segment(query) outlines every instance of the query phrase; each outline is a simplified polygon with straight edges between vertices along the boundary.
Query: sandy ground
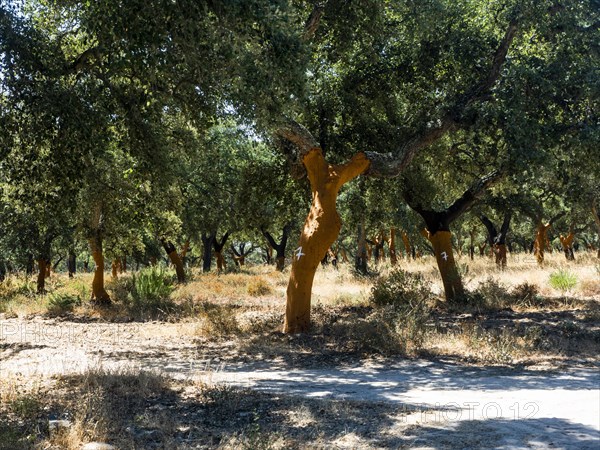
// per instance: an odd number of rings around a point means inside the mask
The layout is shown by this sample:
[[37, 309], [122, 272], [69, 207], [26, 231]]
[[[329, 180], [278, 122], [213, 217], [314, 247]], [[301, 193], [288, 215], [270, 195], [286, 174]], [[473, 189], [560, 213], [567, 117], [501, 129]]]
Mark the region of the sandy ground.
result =
[[19, 374], [32, 378], [82, 372], [89, 368], [115, 369], [132, 366], [147, 370], [158, 370], [175, 378], [191, 378], [295, 396], [358, 400], [398, 404], [407, 411], [406, 418], [395, 431], [410, 438], [411, 448], [485, 448], [506, 449], [537, 448], [600, 449], [600, 372], [597, 367], [541, 368], [536, 369], [465, 366], [457, 363], [421, 360], [383, 360], [379, 362], [358, 362], [335, 366], [313, 364], [303, 367], [276, 360], [270, 361], [231, 357], [231, 349], [225, 350], [216, 343], [199, 342], [193, 338], [193, 324], [127, 323], [77, 323], [37, 317], [32, 319], [0, 319], [0, 373], [4, 379]]

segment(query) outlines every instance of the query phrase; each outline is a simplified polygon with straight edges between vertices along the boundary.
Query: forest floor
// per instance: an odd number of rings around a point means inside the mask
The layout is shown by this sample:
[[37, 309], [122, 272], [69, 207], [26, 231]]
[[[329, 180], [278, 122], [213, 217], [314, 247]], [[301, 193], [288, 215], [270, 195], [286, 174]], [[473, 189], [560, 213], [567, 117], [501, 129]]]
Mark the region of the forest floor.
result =
[[[111, 310], [98, 311], [82, 305], [60, 314], [48, 307], [48, 299], [25, 295], [6, 300], [0, 319], [0, 448], [81, 448], [82, 442], [105, 441], [119, 448], [585, 448], [599, 448], [600, 435], [600, 267], [591, 255], [568, 264], [555, 255], [540, 269], [526, 256], [514, 258], [508, 271], [498, 272], [488, 259], [465, 260], [467, 288], [487, 297], [488, 302], [453, 308], [433, 303], [419, 333], [402, 328], [390, 330], [389, 324], [399, 318], [389, 311], [371, 306], [369, 299], [373, 278], [356, 279], [346, 268], [319, 270], [315, 283], [314, 329], [308, 334], [290, 336], [280, 333], [286, 276], [262, 267], [221, 275], [200, 275], [170, 295], [180, 307], [151, 320], [118, 305], [120, 285], [128, 276], [110, 286], [117, 305]], [[547, 282], [550, 274], [562, 268], [577, 274], [578, 284], [567, 291], [557, 291]], [[57, 292], [80, 289], [90, 278], [84, 273], [75, 282], [54, 274], [50, 287]], [[433, 260], [426, 258], [405, 267], [430, 279], [439, 293]], [[16, 290], [24, 288], [13, 281]]]

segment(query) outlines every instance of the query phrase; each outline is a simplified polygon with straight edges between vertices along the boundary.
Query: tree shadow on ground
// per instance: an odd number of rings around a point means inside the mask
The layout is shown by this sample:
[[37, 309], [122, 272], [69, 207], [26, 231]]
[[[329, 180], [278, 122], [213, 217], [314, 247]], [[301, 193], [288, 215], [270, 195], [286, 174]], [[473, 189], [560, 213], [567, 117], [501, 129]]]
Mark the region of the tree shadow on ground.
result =
[[587, 426], [560, 419], [550, 418], [532, 419], [515, 420], [496, 419], [488, 420], [467, 420], [444, 426], [440, 423], [415, 427], [410, 431], [410, 436], [404, 437], [411, 448], [453, 449], [458, 448], [481, 449], [550, 449], [597, 450], [600, 445], [600, 432]]
[[562, 419], [540, 418], [513, 420], [493, 418], [495, 411], [488, 411], [489, 420], [480, 420], [476, 414], [469, 416], [460, 408], [433, 409], [410, 403], [369, 402], [346, 399], [300, 397], [288, 394], [260, 392], [218, 384], [210, 385], [187, 382], [170, 382], [151, 374], [105, 374], [69, 376], [60, 389], [48, 392], [46, 399], [59, 414], [62, 405], [64, 416], [81, 419], [84, 429], [93, 432], [100, 423], [106, 426], [106, 434], [98, 437], [121, 448], [171, 448], [176, 449], [199, 448], [267, 448], [278, 445], [285, 448], [328, 447], [372, 448], [428, 447], [433, 448], [597, 448], [598, 430]]

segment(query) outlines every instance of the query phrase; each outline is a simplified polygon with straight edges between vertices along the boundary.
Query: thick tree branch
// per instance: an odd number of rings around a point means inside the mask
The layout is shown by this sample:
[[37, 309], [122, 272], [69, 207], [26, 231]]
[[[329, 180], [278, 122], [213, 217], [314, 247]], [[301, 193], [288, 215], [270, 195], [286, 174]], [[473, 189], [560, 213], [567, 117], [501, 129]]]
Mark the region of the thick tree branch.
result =
[[497, 231], [494, 225], [488, 217], [482, 214], [479, 217], [480, 221], [483, 223], [486, 228], [488, 232], [488, 243], [493, 246], [493, 241], [494, 239], [497, 235]]
[[469, 105], [475, 102], [484, 100], [500, 76], [503, 67], [506, 61], [508, 51], [518, 30], [517, 22], [512, 21], [509, 25], [504, 37], [495, 53], [490, 71], [480, 83], [461, 97], [451, 109], [451, 112], [440, 119], [437, 124], [429, 127], [417, 134], [402, 145], [399, 149], [392, 153], [382, 154], [371, 152], [364, 152], [372, 163], [365, 174], [377, 177], [394, 177], [399, 175], [412, 160], [419, 150], [428, 146], [439, 139], [447, 133], [467, 125], [462, 118], [463, 113]]
[[566, 215], [566, 212], [562, 212], [560, 213], [559, 213], [550, 219], [550, 220], [547, 224], [548, 227], [552, 226], [555, 222], [561, 218]]
[[309, 17], [305, 23], [304, 28], [303, 39], [306, 41], [310, 41], [314, 36], [320, 24], [323, 14], [324, 14], [326, 2], [322, 1], [316, 1], [314, 5], [313, 9]]
[[261, 231], [263, 235], [267, 240], [270, 246], [275, 249], [278, 246], [271, 234], [263, 229], [261, 229]]
[[494, 171], [477, 180], [469, 189], [446, 210], [447, 218], [449, 223], [459, 217], [465, 212], [472, 207], [475, 203], [491, 185], [500, 180], [502, 173], [498, 170], [494, 170]]
[[102, 52], [99, 46], [95, 46], [86, 50], [77, 57], [69, 66], [69, 71], [77, 74], [90, 65], [91, 60], [99, 60], [102, 56]]
[[512, 217], [512, 213], [508, 211], [505, 215], [503, 223], [501, 227], [501, 231], [500, 232], [503, 237], [506, 237], [510, 224], [511, 219]]

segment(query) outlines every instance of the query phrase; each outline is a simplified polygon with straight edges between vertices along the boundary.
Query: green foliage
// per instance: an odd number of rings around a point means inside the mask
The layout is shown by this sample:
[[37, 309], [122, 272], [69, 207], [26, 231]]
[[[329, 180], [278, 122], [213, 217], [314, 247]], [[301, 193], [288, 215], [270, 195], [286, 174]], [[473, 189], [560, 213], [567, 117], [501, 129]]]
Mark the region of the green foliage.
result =
[[151, 266], [143, 269], [132, 275], [133, 289], [131, 293], [134, 302], [140, 304], [154, 305], [158, 306], [162, 303], [166, 301], [173, 291], [173, 275], [165, 270], [162, 266]]
[[174, 276], [173, 272], [160, 265], [143, 268], [130, 276], [122, 276], [111, 281], [108, 287], [112, 293], [113, 300], [123, 303], [131, 315], [144, 320], [149, 317], [163, 316], [172, 312], [176, 309], [175, 304], [170, 297], [175, 288], [174, 285]]
[[81, 298], [77, 295], [66, 293], [52, 293], [48, 295], [48, 313], [55, 315], [61, 315], [73, 311], [74, 307], [81, 305]]
[[550, 285], [555, 289], [559, 290], [564, 293], [572, 289], [576, 286], [577, 282], [577, 278], [575, 274], [566, 269], [560, 269], [550, 274], [549, 281]]
[[412, 308], [416, 307], [419, 303], [425, 303], [433, 296], [429, 285], [421, 274], [415, 274], [400, 269], [396, 269], [385, 276], [381, 277], [375, 282], [371, 292], [370, 300], [373, 304], [378, 306], [393, 305]]
[[19, 396], [12, 400], [9, 404], [10, 409], [18, 416], [22, 418], [29, 418], [38, 414], [38, 413], [42, 408], [42, 404], [40, 400], [36, 395], [32, 394], [25, 394]]

